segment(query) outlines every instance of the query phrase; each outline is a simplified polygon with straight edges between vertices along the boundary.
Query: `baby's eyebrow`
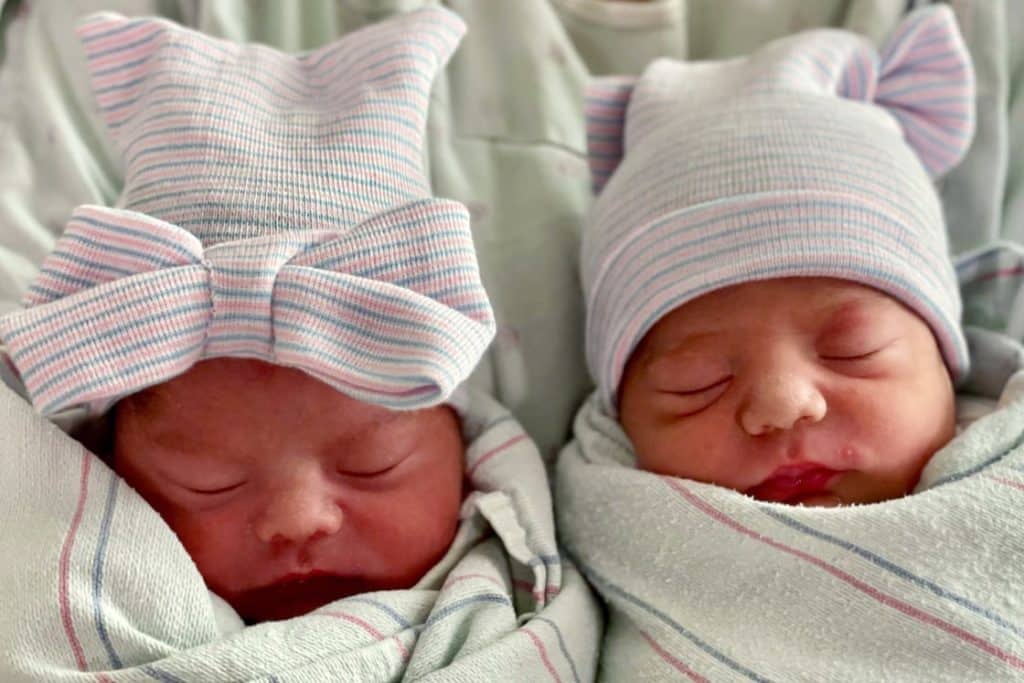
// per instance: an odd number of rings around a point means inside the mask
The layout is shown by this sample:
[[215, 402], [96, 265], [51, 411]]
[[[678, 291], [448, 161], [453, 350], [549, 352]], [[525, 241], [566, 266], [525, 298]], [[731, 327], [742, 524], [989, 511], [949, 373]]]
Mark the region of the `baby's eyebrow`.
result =
[[726, 358], [717, 346], [710, 346], [706, 343], [690, 344], [685, 342], [661, 349], [651, 349], [644, 364], [644, 373], [649, 377], [656, 378], [665, 373], [673, 373], [684, 369], [697, 370], [705, 372], [710, 368], [722, 368], [724, 373], [727, 366]]
[[144, 428], [151, 444], [155, 445], [164, 450], [173, 451], [176, 457], [183, 457], [190, 458], [199, 456], [208, 458], [211, 453], [220, 453], [221, 449], [209, 442], [204, 442], [201, 436], [184, 432], [176, 427], [168, 428], [149, 428]]
[[682, 337], [674, 338], [672, 343], [659, 347], [650, 348], [649, 353], [652, 359], [662, 357], [669, 357], [677, 355], [701, 354], [709, 349], [713, 349], [717, 347], [715, 340], [720, 332], [720, 330], [697, 329], [689, 332], [684, 332]]
[[858, 300], [850, 300], [830, 310], [822, 317], [824, 324], [821, 326], [829, 331], [837, 332], [862, 325], [866, 320], [868, 312], [862, 301]]
[[[878, 317], [887, 313], [890, 309], [886, 300], [866, 297], [857, 297], [846, 301], [826, 312], [822, 328], [830, 332], [839, 332], [877, 322]], [[897, 302], [891, 302], [898, 306]]]
[[364, 438], [373, 432], [382, 432], [394, 427], [399, 420], [418, 414], [421, 411], [388, 411], [366, 421], [354, 429], [327, 440], [332, 447], [345, 446]]

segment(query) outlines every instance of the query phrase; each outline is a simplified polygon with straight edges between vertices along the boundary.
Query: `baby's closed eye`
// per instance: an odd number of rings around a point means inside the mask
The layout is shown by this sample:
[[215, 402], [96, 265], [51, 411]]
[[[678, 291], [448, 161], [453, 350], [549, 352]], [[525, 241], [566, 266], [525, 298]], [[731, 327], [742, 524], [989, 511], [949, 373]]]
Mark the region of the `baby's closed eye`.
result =
[[373, 435], [363, 441], [347, 441], [335, 445], [324, 454], [333, 465], [334, 470], [340, 475], [350, 477], [368, 479], [387, 475], [399, 469], [402, 464], [406, 462], [420, 449], [420, 445], [412, 435], [396, 430], [390, 430], [386, 433]]
[[339, 439], [328, 442], [321, 455], [333, 464], [334, 470], [341, 475], [356, 478], [368, 479], [385, 476], [399, 470], [404, 463], [412, 461], [417, 453], [425, 451], [423, 440], [422, 417], [419, 413], [409, 413], [396, 417], [392, 417], [380, 424], [359, 434], [357, 438], [347, 435]]
[[236, 483], [219, 486], [206, 484], [207, 485], [182, 485], [189, 490], [195, 493], [209, 495], [215, 495], [234, 491], [242, 487], [246, 483], [244, 480]]
[[201, 467], [187, 470], [169, 470], [163, 467], [160, 473], [162, 480], [171, 486], [164, 488], [172, 499], [184, 504], [199, 501], [205, 503], [216, 504], [233, 498], [243, 490], [249, 482], [249, 476], [240, 472], [217, 471], [212, 468]]
[[196, 459], [177, 457], [168, 462], [166, 460], [158, 465], [157, 471], [164, 479], [179, 487], [198, 493], [221, 493], [236, 489], [245, 484], [248, 477], [244, 468], [233, 466], [210, 459]]
[[732, 379], [732, 372], [725, 359], [712, 355], [685, 352], [667, 354], [654, 359], [645, 367], [646, 380], [657, 406], [665, 412], [680, 416], [696, 413], [710, 405], [724, 393]]
[[692, 378], [684, 376], [663, 378], [658, 384], [654, 394], [655, 404], [661, 412], [669, 413], [676, 417], [684, 417], [698, 413], [710, 406], [725, 392], [732, 378], [730, 374], [712, 380]]
[[858, 376], [867, 376], [883, 370], [898, 359], [899, 337], [877, 333], [864, 334], [834, 339], [818, 346], [817, 353], [822, 362], [831, 367], [839, 373]]
[[368, 457], [347, 458], [338, 464], [337, 469], [338, 473], [344, 475], [367, 478], [386, 475], [400, 466], [412, 452], [401, 455], [396, 455], [386, 453]]
[[898, 309], [885, 304], [873, 307], [868, 315], [862, 305], [843, 307], [838, 314], [831, 318], [814, 342], [816, 352], [822, 361], [854, 367], [885, 360], [889, 352], [901, 338]]

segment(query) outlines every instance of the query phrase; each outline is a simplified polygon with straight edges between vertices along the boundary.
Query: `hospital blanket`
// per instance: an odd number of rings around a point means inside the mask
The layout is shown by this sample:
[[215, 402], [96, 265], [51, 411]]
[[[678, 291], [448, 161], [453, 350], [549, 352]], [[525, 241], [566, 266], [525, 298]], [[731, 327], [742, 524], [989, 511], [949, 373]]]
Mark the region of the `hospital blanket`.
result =
[[870, 505], [829, 508], [809, 508], [762, 502], [725, 488], [639, 471], [624, 431], [591, 400], [577, 416], [575, 441], [560, 456], [556, 500], [563, 543], [609, 605], [609, 622], [600, 663], [601, 680], [950, 681], [1024, 680], [1024, 391], [1020, 346], [985, 332], [971, 335], [973, 352], [983, 357], [970, 383], [976, 399], [1006, 382], [996, 410], [974, 422], [930, 461], [913, 495]]
[[516, 421], [490, 398], [468, 390], [456, 395], [452, 405], [462, 417], [469, 494], [464, 502], [459, 530], [448, 554], [414, 588], [355, 595], [291, 620], [244, 626], [226, 603], [209, 593], [189, 556], [160, 516], [98, 457], [41, 417], [16, 393], [0, 383], [0, 478], [6, 489], [0, 500], [0, 606], [0, 681], [326, 681], [585, 681], [593, 678], [602, 619], [595, 600], [578, 573], [561, 556], [555, 541], [549, 490], [542, 460]]

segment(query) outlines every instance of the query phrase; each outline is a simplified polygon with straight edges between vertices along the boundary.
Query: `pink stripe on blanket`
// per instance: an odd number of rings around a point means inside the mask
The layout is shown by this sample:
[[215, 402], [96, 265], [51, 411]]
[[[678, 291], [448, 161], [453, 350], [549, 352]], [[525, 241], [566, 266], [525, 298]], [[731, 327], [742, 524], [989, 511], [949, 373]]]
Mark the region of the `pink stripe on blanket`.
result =
[[83, 649], [75, 631], [69, 603], [68, 588], [68, 582], [70, 558], [77, 532], [83, 516], [85, 503], [88, 495], [88, 478], [91, 466], [91, 455], [83, 448], [82, 453], [82, 464], [78, 502], [63, 544], [59, 560], [59, 586], [58, 590], [61, 621], [80, 671], [86, 671], [87, 664], [85, 658]]
[[881, 603], [921, 622], [937, 628], [997, 658], [1013, 668], [1024, 671], [1024, 660], [951, 623], [945, 621], [907, 603], [884, 593], [831, 564], [807, 553], [774, 540], [742, 525], [722, 512], [701, 499], [675, 480], [664, 478], [667, 485], [675, 490], [689, 503], [715, 520], [747, 536], [764, 543], [776, 549], [807, 561], [855, 588], [872, 597]]
[[519, 434], [491, 450], [487, 452], [473, 463], [467, 470], [467, 476], [472, 477], [477, 469], [489, 460], [510, 448], [512, 446], [526, 439], [526, 434]]
[[1017, 482], [1012, 480], [1006, 479], [992, 475], [987, 475], [987, 478], [994, 481], [1006, 486], [1024, 491], [1024, 483]]
[[494, 577], [479, 573], [471, 573], [457, 576], [451, 576], [444, 582], [442, 590], [462, 581], [477, 579], [486, 581], [504, 590], [505, 586], [500, 580]]
[[546, 585], [543, 592], [535, 588], [533, 583], [525, 580], [516, 579], [512, 582], [514, 587], [528, 593], [539, 603], [552, 599], [560, 594], [560, 589], [558, 586], [551, 584]]
[[561, 683], [561, 679], [549, 657], [542, 640], [527, 627], [522, 627], [520, 630], [530, 638], [538, 651], [544, 665], [554, 681]]
[[641, 629], [640, 634], [660, 657], [669, 664], [692, 680], [699, 683], [708, 683], [708, 680], [691, 669], [684, 663], [663, 648], [649, 635]]
[[[342, 619], [358, 626], [379, 641], [385, 640], [387, 637], [366, 621], [358, 617], [343, 612], [323, 611], [316, 614]], [[396, 643], [403, 660], [408, 660], [410, 653], [406, 647], [396, 635], [388, 637]]]

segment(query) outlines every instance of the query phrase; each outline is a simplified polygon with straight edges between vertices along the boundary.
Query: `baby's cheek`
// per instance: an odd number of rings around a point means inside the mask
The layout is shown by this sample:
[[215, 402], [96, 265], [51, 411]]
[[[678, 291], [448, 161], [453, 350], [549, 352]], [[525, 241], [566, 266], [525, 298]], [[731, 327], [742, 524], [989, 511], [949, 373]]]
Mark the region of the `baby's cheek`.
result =
[[634, 430], [635, 437], [634, 444], [637, 456], [637, 468], [664, 475], [688, 478], [709, 479], [720, 457], [717, 451], [723, 441], [727, 439], [729, 433], [723, 430], [710, 435], [704, 424], [707, 420], [706, 416], [693, 416], [657, 422], [652, 420], [641, 429]]
[[198, 512], [179, 510], [165, 514], [165, 519], [195, 563], [206, 582], [215, 590], [230, 588], [229, 582], [234, 582], [245, 570], [247, 563], [245, 559], [244, 547], [248, 522], [240, 512], [229, 508], [213, 512]]
[[452, 533], [457, 524], [462, 501], [464, 496], [462, 472], [441, 475], [437, 473], [432, 476], [417, 477], [414, 485], [405, 490], [402, 495], [400, 504], [404, 509], [410, 527], [417, 527], [420, 534], [427, 538], [434, 538]]
[[440, 473], [435, 470], [410, 477], [404, 486], [388, 493], [379, 492], [359, 510], [351, 510], [350, 520], [361, 527], [359, 535], [365, 543], [373, 546], [376, 563], [381, 573], [394, 577], [396, 585], [415, 583], [421, 576], [442, 558], [450, 546], [458, 527], [463, 492], [461, 471]]

